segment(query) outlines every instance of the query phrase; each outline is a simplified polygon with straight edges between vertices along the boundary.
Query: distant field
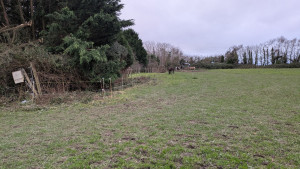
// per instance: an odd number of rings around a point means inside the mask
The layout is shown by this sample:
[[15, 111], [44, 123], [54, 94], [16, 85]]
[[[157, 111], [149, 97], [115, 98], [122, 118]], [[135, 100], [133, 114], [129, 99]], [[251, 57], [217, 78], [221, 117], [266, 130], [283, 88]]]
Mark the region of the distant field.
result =
[[247, 70], [210, 70], [212, 71], [175, 73], [175, 75], [161, 74], [153, 74], [149, 75], [156, 79], [146, 84], [127, 89], [124, 93], [103, 101], [92, 101], [86, 104], [82, 103], [76, 103], [69, 105], [59, 105], [52, 108], [10, 112], [0, 111], [0, 168], [145, 168], [239, 168], [296, 168], [300, 166], [300, 69], [251, 69]]

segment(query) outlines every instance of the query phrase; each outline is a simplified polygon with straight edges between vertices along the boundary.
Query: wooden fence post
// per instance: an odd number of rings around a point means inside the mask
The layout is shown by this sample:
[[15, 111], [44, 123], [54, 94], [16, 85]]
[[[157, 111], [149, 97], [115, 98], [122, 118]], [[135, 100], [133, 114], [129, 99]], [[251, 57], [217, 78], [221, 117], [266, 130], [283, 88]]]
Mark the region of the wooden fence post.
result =
[[102, 86], [102, 92], [104, 98], [105, 96], [105, 80], [106, 79], [102, 78], [103, 83]]
[[111, 99], [113, 94], [112, 89], [112, 82], [111, 78], [109, 78], [110, 82], [110, 87], [111, 97]]
[[[34, 84], [32, 84], [27, 74], [24, 69], [21, 70], [22, 72], [25, 77], [25, 78], [27, 81], [29, 85], [29, 86], [32, 90], [35, 96], [36, 95], [38, 98], [38, 94], [36, 90], [35, 89]], [[34, 99], [34, 96], [33, 97]]]
[[42, 95], [42, 91], [41, 88], [40, 83], [37, 72], [32, 62], [31, 61], [30, 66], [32, 69], [36, 84], [39, 96], [40, 95]]
[[123, 74], [122, 76], [122, 83], [121, 81], [122, 85], [122, 92], [124, 90], [123, 87]]

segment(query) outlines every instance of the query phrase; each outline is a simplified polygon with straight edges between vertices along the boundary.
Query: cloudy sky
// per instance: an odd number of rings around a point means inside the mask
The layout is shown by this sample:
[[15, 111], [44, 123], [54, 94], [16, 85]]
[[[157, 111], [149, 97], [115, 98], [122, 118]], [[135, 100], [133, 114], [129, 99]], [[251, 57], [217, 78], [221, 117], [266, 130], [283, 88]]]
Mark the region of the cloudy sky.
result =
[[208, 55], [225, 53], [228, 48], [234, 45], [244, 44], [245, 45], [255, 45], [284, 35], [287, 39], [300, 38], [300, 0], [122, 0], [122, 3], [126, 5], [122, 11], [121, 19], [134, 19], [135, 23], [133, 27], [139, 34], [141, 39], [145, 41], [166, 42], [182, 49], [185, 54], [190, 55]]

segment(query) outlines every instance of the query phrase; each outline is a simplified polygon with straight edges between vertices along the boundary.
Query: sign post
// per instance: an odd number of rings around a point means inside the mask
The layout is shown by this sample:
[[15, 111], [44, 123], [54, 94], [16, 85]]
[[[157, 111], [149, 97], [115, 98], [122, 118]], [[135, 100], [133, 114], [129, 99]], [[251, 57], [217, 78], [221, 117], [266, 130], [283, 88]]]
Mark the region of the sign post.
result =
[[22, 73], [22, 71], [14, 71], [16, 72], [12, 72], [13, 77], [15, 84], [24, 83], [24, 77]]

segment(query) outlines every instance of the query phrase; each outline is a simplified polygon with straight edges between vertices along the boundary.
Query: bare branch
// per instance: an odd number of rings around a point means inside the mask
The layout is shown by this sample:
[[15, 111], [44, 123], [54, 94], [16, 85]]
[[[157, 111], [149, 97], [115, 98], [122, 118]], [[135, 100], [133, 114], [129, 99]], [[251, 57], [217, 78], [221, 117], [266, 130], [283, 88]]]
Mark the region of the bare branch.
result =
[[0, 33], [11, 31], [15, 31], [22, 28], [29, 26], [32, 26], [32, 21], [28, 21], [30, 22], [27, 22], [23, 24], [17, 25], [19, 26], [11, 27], [7, 26], [3, 28], [0, 29]]

